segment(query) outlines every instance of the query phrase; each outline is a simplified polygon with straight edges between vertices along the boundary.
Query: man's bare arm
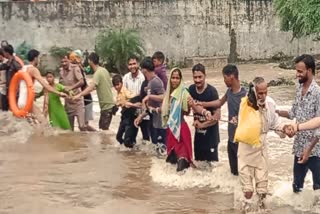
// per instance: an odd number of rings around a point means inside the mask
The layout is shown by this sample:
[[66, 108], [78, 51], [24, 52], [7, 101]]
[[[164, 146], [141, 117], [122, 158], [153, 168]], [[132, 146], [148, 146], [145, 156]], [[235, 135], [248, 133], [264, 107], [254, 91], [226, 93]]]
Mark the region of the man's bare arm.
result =
[[217, 109], [216, 109], [213, 115], [213, 120], [219, 121], [221, 118], [221, 109], [219, 108]]
[[313, 137], [311, 140], [311, 143], [308, 148], [309, 152], [311, 153], [311, 152], [316, 144], [320, 141], [319, 140], [317, 137]]
[[194, 112], [199, 113], [197, 114], [201, 114], [205, 111], [207, 111], [203, 106], [195, 104], [194, 102], [188, 102], [188, 106], [192, 108]]
[[84, 96], [88, 94], [94, 90], [95, 90], [95, 84], [96, 83], [93, 82], [89, 83], [89, 84], [82, 92], [78, 94], [79, 98], [81, 96]]
[[279, 116], [284, 117], [290, 119], [289, 116], [289, 112], [284, 110], [276, 110], [276, 112]]
[[48, 112], [48, 110], [49, 98], [47, 90], [45, 93], [44, 91], [44, 96], [43, 111], [44, 117], [47, 118]]
[[200, 102], [200, 103], [203, 107], [208, 108], [212, 107], [215, 108], [219, 108], [225, 104], [227, 99], [226, 95], [223, 96], [223, 97], [217, 100], [212, 101], [208, 102]]
[[31, 70], [31, 74], [35, 80], [36, 79], [48, 92], [50, 92], [54, 93], [60, 96], [65, 93], [62, 93], [56, 90], [45, 81], [42, 77], [39, 70], [35, 68]]
[[150, 100], [157, 101], [158, 102], [162, 102], [164, 97], [164, 94], [158, 95], [151, 94], [149, 95], [148, 95]]
[[299, 164], [305, 164], [307, 162], [314, 147], [318, 142], [320, 140], [316, 137], [312, 137], [310, 145], [304, 150], [298, 161]]

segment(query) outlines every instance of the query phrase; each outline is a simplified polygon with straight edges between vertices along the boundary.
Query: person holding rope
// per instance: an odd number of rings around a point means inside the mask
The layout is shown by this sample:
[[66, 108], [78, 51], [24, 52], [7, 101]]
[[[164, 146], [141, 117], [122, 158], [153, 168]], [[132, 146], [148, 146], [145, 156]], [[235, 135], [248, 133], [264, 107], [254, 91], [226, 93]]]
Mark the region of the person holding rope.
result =
[[188, 91], [188, 88], [184, 84], [181, 70], [178, 68], [173, 68], [170, 73], [169, 80], [164, 98], [161, 109], [162, 121], [162, 125], [167, 128], [167, 155], [166, 162], [173, 164], [177, 164], [176, 172], [179, 172], [187, 169], [190, 165], [193, 166], [192, 155], [192, 142], [191, 133], [189, 128], [184, 118], [184, 116], [189, 114], [191, 108], [200, 113], [204, 116], [211, 119], [211, 112], [198, 105], [194, 103]]
[[290, 137], [292, 137], [300, 132], [307, 130], [315, 130], [315, 134], [316, 140], [314, 140], [310, 143], [309, 147], [306, 148], [304, 153], [301, 156], [298, 162], [300, 164], [305, 164], [307, 163], [314, 148], [317, 144], [319, 142], [320, 134], [320, 117], [316, 117], [302, 123], [299, 123], [297, 122], [286, 125], [287, 127], [287, 135]]
[[[281, 131], [276, 132], [281, 138], [285, 138], [285, 127], [279, 118], [275, 111], [276, 105], [272, 98], [267, 96], [268, 89], [265, 80], [261, 77], [256, 77], [249, 86], [249, 91], [247, 97], [242, 98], [240, 106], [238, 125], [235, 135], [235, 141], [239, 142], [238, 153], [238, 162], [240, 181], [242, 190], [246, 199], [251, 199], [253, 195], [254, 191], [256, 191], [259, 197], [259, 205], [261, 208], [264, 206], [263, 201], [268, 192], [268, 169], [267, 146], [267, 134], [270, 129]], [[250, 203], [246, 202], [243, 208], [246, 209], [251, 209]]]
[[127, 147], [132, 148], [136, 142], [136, 138], [138, 130], [134, 125], [134, 121], [136, 117], [136, 109], [141, 107], [140, 99], [139, 94], [137, 97], [123, 85], [122, 77], [119, 75], [115, 75], [112, 79], [113, 85], [117, 93], [116, 100], [116, 105], [121, 107], [121, 119], [116, 137], [117, 141]]
[[83, 91], [73, 97], [74, 100], [80, 99], [82, 97], [88, 94], [94, 90], [97, 90], [98, 100], [99, 98], [99, 103], [101, 111], [100, 110], [99, 128], [103, 130], [109, 130], [115, 105], [113, 98], [112, 89], [112, 85], [110, 75], [108, 71], [104, 68], [99, 65], [99, 57], [96, 53], [92, 52], [88, 57], [89, 66], [90, 65], [94, 72], [93, 79]]
[[[97, 131], [93, 127], [89, 125], [89, 121], [92, 120], [93, 120], [93, 101], [91, 93], [89, 93], [83, 97], [84, 99], [84, 110], [85, 126], [85, 130], [88, 131]], [[85, 73], [84, 68], [82, 64], [82, 55], [80, 50], [76, 50], [72, 52], [71, 52], [69, 56], [70, 60], [71, 63], [76, 64], [79, 66], [83, 80], [84, 84], [81, 87], [82, 92], [88, 85]]]
[[[148, 84], [146, 88], [147, 94], [142, 101], [142, 105], [146, 108], [148, 108], [152, 116], [151, 136], [151, 140], [153, 144], [157, 145], [160, 149], [160, 150], [165, 152], [166, 138], [166, 130], [162, 127], [160, 107], [163, 100], [164, 95], [165, 91], [163, 83], [159, 77], [155, 74], [154, 70], [155, 68], [151, 57], [145, 57], [140, 64], [143, 73], [148, 81]], [[140, 124], [142, 120], [148, 113], [145, 111], [138, 116], [135, 120], [136, 128]]]
[[[78, 64], [74, 64], [70, 63], [69, 55], [64, 57], [61, 61], [62, 68], [61, 66], [60, 71], [60, 83], [65, 86], [64, 90], [72, 94], [77, 94], [81, 92], [81, 88], [84, 84], [84, 79], [81, 73], [81, 70]], [[85, 116], [84, 103], [83, 99], [76, 100], [70, 99], [72, 98], [69, 98], [65, 99], [65, 109], [68, 115], [68, 117], [73, 131], [74, 129], [75, 118], [77, 118], [78, 126], [80, 131], [84, 131], [86, 130], [85, 125]]]
[[[64, 98], [69, 96], [65, 93], [57, 90], [46, 82], [42, 77], [37, 67], [39, 63], [39, 58], [40, 52], [34, 49], [33, 49], [28, 52], [27, 57], [29, 62], [29, 66], [26, 68], [26, 72], [29, 74], [33, 81], [37, 80], [44, 88], [46, 90], [59, 96]], [[32, 116], [33, 117], [40, 123], [41, 127], [45, 127], [49, 126], [47, 119], [44, 117], [43, 112], [41, 112], [40, 108], [38, 108], [34, 101], [32, 108], [31, 112], [30, 112]]]
[[[6, 63], [7, 60], [4, 55], [4, 52], [2, 48], [0, 48], [0, 109], [3, 109], [2, 100], [3, 97], [6, 97], [6, 72], [5, 68], [2, 68], [2, 65]], [[6, 102], [5, 100], [4, 103]]]
[[[298, 56], [295, 60], [296, 73], [299, 83], [297, 87], [295, 100], [290, 111], [277, 111], [280, 116], [292, 119], [296, 118], [297, 123], [302, 123], [320, 115], [320, 88], [315, 80], [315, 59], [310, 55], [303, 54], [305, 55]], [[293, 192], [297, 193], [303, 190], [305, 177], [309, 169], [311, 170], [313, 179], [313, 189], [316, 190], [320, 189], [320, 144], [317, 144], [318, 139], [315, 130], [305, 130], [297, 133], [294, 139], [293, 150], [294, 157], [293, 178]]]
[[[131, 55], [128, 59], [128, 68], [129, 72], [123, 76], [123, 84], [129, 91], [135, 95], [135, 96], [140, 95], [142, 101], [145, 96], [143, 96], [145, 92], [143, 91], [144, 87], [142, 88], [143, 83], [147, 85], [147, 79], [146, 81], [144, 75], [142, 72], [139, 68], [139, 60], [137, 56]], [[143, 118], [140, 124], [140, 129], [142, 134], [143, 142], [144, 145], [147, 141], [150, 141], [150, 115], [147, 115], [147, 116]]]
[[[71, 126], [69, 121], [68, 116], [62, 104], [59, 96], [51, 92], [46, 91], [44, 94], [44, 101], [43, 112], [45, 116], [49, 115], [49, 120], [52, 127], [60, 128], [66, 130], [71, 130]], [[56, 89], [57, 91], [64, 92], [65, 87], [63, 85], [59, 83], [55, 83], [55, 77], [53, 72], [48, 71], [45, 76], [47, 81], [49, 85]]]
[[14, 55], [14, 49], [12, 45], [6, 44], [3, 48], [4, 57], [7, 59], [6, 63], [3, 63], [0, 68], [0, 70], [5, 70], [5, 81], [6, 79], [5, 86], [5, 90], [1, 97], [2, 99], [2, 110], [4, 111], [8, 111], [10, 107], [9, 104], [8, 98], [9, 90], [9, 85], [11, 80], [17, 71], [18, 72], [22, 67], [22, 66], [16, 59]]
[[[220, 119], [220, 108], [204, 108], [211, 112], [214, 116], [215, 120], [208, 120], [204, 115], [194, 112], [194, 123], [195, 131], [194, 144], [194, 148], [195, 160], [200, 161], [208, 161], [206, 162], [218, 161], [218, 145], [220, 141], [218, 120]], [[218, 93], [216, 89], [211, 85], [206, 83], [206, 76], [205, 67], [200, 63], [193, 66], [192, 71], [194, 83], [189, 88], [189, 92], [193, 100], [197, 102], [208, 102], [219, 99]]]
[[228, 88], [224, 96], [217, 100], [209, 102], [197, 102], [204, 107], [210, 107], [219, 108], [223, 106], [227, 101], [228, 109], [228, 144], [227, 149], [230, 169], [232, 174], [238, 176], [238, 160], [237, 156], [238, 148], [238, 143], [234, 141], [234, 137], [237, 126], [237, 124], [231, 121], [237, 121], [241, 99], [242, 97], [246, 96], [247, 92], [245, 88], [240, 86], [239, 73], [238, 69], [235, 65], [229, 64], [223, 68], [222, 72], [224, 79], [225, 84]]

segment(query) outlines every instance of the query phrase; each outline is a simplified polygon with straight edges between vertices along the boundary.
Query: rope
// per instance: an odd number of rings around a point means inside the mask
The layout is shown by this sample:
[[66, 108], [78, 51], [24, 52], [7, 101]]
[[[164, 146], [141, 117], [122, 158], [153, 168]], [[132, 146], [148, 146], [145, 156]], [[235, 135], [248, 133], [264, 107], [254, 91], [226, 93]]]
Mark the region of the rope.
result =
[[96, 100], [84, 99], [83, 98], [84, 101], [93, 102], [107, 104], [116, 104], [113, 102], [105, 102]]
[[[109, 104], [116, 104], [113, 102], [103, 102], [96, 100], [84, 99], [84, 101], [89, 101], [98, 103]], [[235, 122], [222, 119], [218, 120], [221, 122], [229, 123], [235, 125], [237, 125], [237, 123], [235, 123]], [[284, 133], [283, 130], [278, 129], [274, 129], [270, 128], [269, 130], [271, 131], [280, 132]], [[189, 115], [185, 115], [185, 116], [189, 117], [193, 117], [196, 115], [191, 114]]]
[[[101, 102], [97, 100], [84, 99], [84, 101], [89, 101], [98, 103], [109, 104], [115, 104], [112, 102], [113, 103], [109, 102]], [[221, 119], [218, 121], [230, 123], [236, 125], [234, 122]], [[191, 114], [189, 115], [185, 115], [185, 116], [189, 117], [193, 117], [196, 115]]]

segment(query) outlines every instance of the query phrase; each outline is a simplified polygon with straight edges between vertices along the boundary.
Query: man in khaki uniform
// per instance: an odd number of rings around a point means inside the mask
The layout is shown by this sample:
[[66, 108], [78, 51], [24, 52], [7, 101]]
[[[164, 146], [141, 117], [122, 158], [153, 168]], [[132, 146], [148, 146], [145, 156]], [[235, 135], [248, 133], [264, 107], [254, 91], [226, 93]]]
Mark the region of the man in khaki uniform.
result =
[[[62, 63], [62, 67], [60, 71], [60, 82], [65, 86], [65, 90], [69, 92], [73, 95], [78, 95], [81, 91], [80, 87], [84, 84], [83, 76], [82, 76], [80, 68], [77, 64], [72, 64], [70, 63], [68, 58], [63, 58], [61, 62]], [[84, 115], [85, 117], [83, 98], [76, 100], [72, 100], [74, 99], [67, 98], [65, 101], [65, 109], [67, 113], [72, 129], [73, 131], [74, 129], [74, 123], [75, 117], [77, 118], [80, 131], [84, 131], [85, 129], [85, 120]]]

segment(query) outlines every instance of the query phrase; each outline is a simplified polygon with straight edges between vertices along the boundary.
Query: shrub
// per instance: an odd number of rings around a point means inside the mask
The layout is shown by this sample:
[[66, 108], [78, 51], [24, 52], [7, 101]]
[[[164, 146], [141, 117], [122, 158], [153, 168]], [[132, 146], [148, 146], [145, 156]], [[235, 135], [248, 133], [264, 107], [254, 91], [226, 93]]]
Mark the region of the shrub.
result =
[[49, 52], [53, 57], [62, 58], [67, 55], [72, 51], [72, 48], [68, 47], [60, 47], [54, 46], [50, 48]]
[[130, 29], [123, 30], [123, 29], [118, 30], [114, 30], [105, 30], [98, 34], [96, 41], [96, 51], [99, 56], [106, 62], [106, 66], [109, 71], [112, 72], [123, 74], [127, 73], [127, 60], [131, 55], [135, 55], [141, 59], [145, 50], [143, 46], [142, 41], [137, 31]]
[[16, 55], [17, 55], [23, 60], [26, 65], [27, 63], [27, 54], [32, 47], [24, 41], [25, 42], [23, 42], [19, 45], [18, 46], [15, 50]]

